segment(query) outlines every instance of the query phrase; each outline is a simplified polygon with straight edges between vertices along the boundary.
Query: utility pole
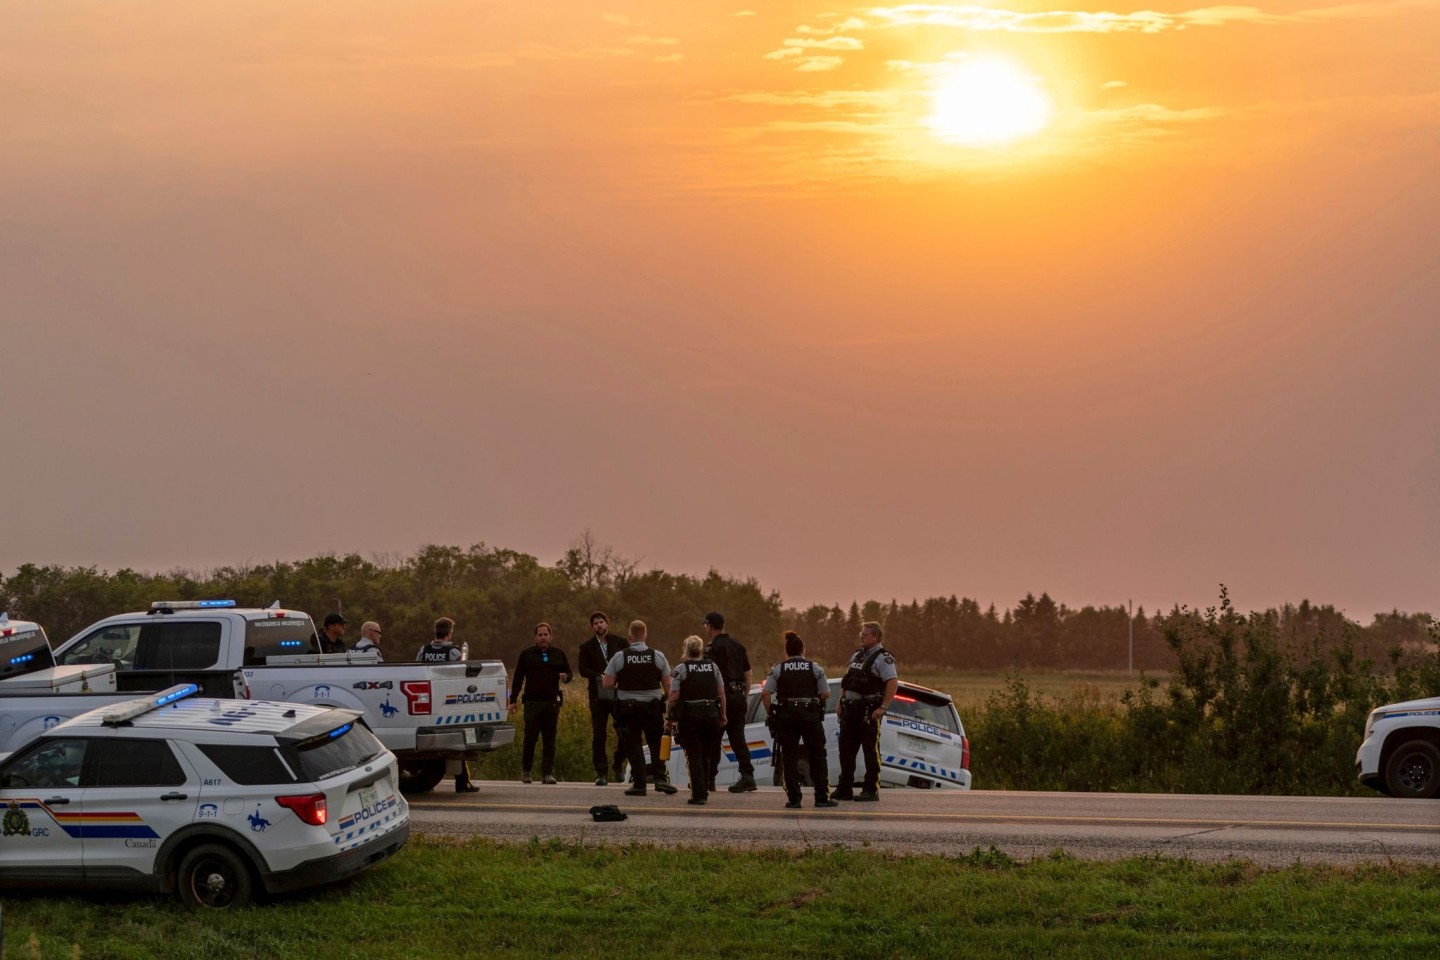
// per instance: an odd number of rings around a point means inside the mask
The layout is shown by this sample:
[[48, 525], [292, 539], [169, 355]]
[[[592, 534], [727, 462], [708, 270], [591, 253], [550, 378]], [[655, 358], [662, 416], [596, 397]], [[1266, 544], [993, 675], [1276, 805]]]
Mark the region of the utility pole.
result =
[[1133, 640], [1134, 636], [1133, 625], [1133, 599], [1127, 601], [1128, 654], [1127, 663], [1128, 672], [1132, 677], [1134, 672], [1133, 665]]

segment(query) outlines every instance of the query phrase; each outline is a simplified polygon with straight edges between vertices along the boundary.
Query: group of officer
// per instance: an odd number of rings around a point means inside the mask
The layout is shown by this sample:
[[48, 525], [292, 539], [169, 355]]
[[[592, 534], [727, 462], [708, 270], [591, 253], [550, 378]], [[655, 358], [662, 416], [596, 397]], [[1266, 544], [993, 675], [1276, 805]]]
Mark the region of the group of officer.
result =
[[[693, 804], [706, 804], [718, 773], [722, 740], [727, 737], [741, 776], [727, 789], [736, 794], [758, 789], [744, 728], [753, 669], [745, 646], [726, 633], [724, 615], [710, 611], [703, 620], [710, 642], [694, 635], [684, 640], [683, 659], [673, 669], [663, 653], [647, 644], [647, 626], [639, 619], [629, 624], [628, 640], [610, 634], [608, 616], [598, 611], [589, 618], [592, 634], [579, 648], [579, 672], [587, 681], [592, 734], [592, 761], [598, 787], [623, 780], [627, 761], [633, 778], [626, 795], [645, 795], [652, 784], [657, 791], [673, 795], [661, 749], [662, 734], [672, 731], [685, 751]], [[883, 630], [877, 622], [863, 624], [857, 649], [841, 682], [839, 783], [831, 794], [823, 720], [830, 693], [822, 666], [804, 657], [804, 641], [792, 630], [783, 635], [786, 658], [775, 666], [763, 685], [762, 698], [781, 757], [788, 808], [801, 807], [799, 764], [802, 747], [808, 759], [817, 807], [834, 807], [839, 800], [876, 801], [880, 782], [879, 724], [896, 692], [898, 679], [894, 656], [883, 647]], [[569, 664], [563, 653], [550, 646], [551, 627], [543, 623], [536, 626], [535, 646], [523, 652], [512, 679], [511, 706], [523, 695], [526, 708], [522, 780], [529, 784], [536, 740], [543, 737], [543, 782], [552, 783], [558, 682], [569, 682]], [[856, 752], [864, 757], [865, 773], [858, 794], [855, 790]], [[619, 738], [613, 758], [607, 752], [608, 728], [612, 721]], [[532, 719], [532, 701], [546, 705]], [[647, 744], [651, 763], [644, 763]]]

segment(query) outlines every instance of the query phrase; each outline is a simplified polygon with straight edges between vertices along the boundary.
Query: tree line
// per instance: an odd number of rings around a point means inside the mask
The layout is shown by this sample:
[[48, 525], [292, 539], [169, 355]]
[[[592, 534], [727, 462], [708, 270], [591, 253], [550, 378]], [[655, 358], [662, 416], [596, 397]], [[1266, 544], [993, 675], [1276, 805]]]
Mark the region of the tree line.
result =
[[[755, 579], [709, 571], [703, 577], [648, 569], [600, 544], [587, 532], [553, 565], [525, 553], [481, 543], [469, 547], [430, 545], [411, 555], [366, 558], [353, 554], [165, 573], [27, 564], [0, 578], [0, 610], [42, 623], [56, 644], [101, 617], [144, 608], [158, 599], [227, 598], [245, 606], [266, 606], [275, 601], [319, 618], [337, 609], [352, 620], [351, 640], [365, 618], [382, 623], [385, 658], [406, 661], [430, 638], [436, 617], [455, 618], [457, 642], [468, 642], [472, 657], [495, 657], [511, 662], [541, 619], [555, 626], [558, 646], [573, 650], [589, 633], [589, 615], [605, 611], [617, 633], [632, 619], [645, 619], [658, 646], [677, 655], [683, 637], [702, 632], [701, 621], [707, 610], [722, 610], [733, 633], [749, 646], [758, 669], [779, 658], [781, 632], [797, 629], [813, 657], [833, 667], [849, 658], [864, 620], [882, 622], [888, 644], [908, 668], [971, 670], [1046, 669], [1125, 669], [1129, 655], [1128, 611], [1123, 605], [1071, 608], [1045, 594], [1028, 594], [1006, 610], [955, 595], [903, 602], [870, 600], [800, 609], [784, 607], [779, 592], [764, 589]], [[1350, 621], [1332, 607], [1307, 602], [1256, 613], [1286, 648], [1298, 649], [1344, 641], [1357, 657], [1375, 662], [1412, 663], [1428, 650], [1430, 616], [1397, 612], [1379, 615], [1367, 626]], [[1132, 625], [1135, 669], [1168, 670], [1178, 666], [1176, 650], [1167, 637], [1199, 627], [1204, 614], [1178, 606], [1165, 613], [1136, 609]]]

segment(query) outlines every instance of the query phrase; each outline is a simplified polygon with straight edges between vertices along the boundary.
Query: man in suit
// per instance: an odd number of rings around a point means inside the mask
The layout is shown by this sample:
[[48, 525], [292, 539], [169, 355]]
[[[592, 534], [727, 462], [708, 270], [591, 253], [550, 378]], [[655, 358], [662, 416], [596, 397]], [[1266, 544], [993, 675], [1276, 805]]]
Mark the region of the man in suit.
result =
[[580, 675], [587, 679], [589, 705], [592, 730], [592, 760], [596, 776], [595, 785], [600, 786], [608, 785], [607, 773], [613, 772], [613, 779], [622, 783], [624, 758], [619, 743], [614, 751], [613, 768], [607, 758], [608, 725], [614, 721], [616, 690], [605, 688], [601, 679], [611, 659], [628, 646], [625, 639], [608, 635], [608, 617], [602, 612], [596, 611], [590, 618], [592, 636], [581, 645], [578, 656]]

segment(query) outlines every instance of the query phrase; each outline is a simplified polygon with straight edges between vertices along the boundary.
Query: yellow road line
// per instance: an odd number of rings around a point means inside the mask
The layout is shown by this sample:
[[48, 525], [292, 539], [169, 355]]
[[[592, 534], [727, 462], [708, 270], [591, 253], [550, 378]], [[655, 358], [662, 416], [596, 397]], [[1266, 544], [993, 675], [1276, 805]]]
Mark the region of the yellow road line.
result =
[[[1235, 819], [1209, 820], [1166, 818], [1072, 816], [1005, 814], [1000, 815], [890, 812], [877, 811], [813, 812], [816, 819], [977, 822], [1141, 825], [1173, 827], [1291, 827], [1363, 830], [1390, 830], [1440, 833], [1440, 826], [1394, 823]], [[410, 803], [412, 809], [427, 810], [521, 811], [588, 814], [590, 807], [549, 804], [472, 803], [453, 801]], [[705, 817], [748, 817], [791, 818], [800, 814], [782, 810], [664, 808], [666, 807], [632, 805], [626, 812]]]

